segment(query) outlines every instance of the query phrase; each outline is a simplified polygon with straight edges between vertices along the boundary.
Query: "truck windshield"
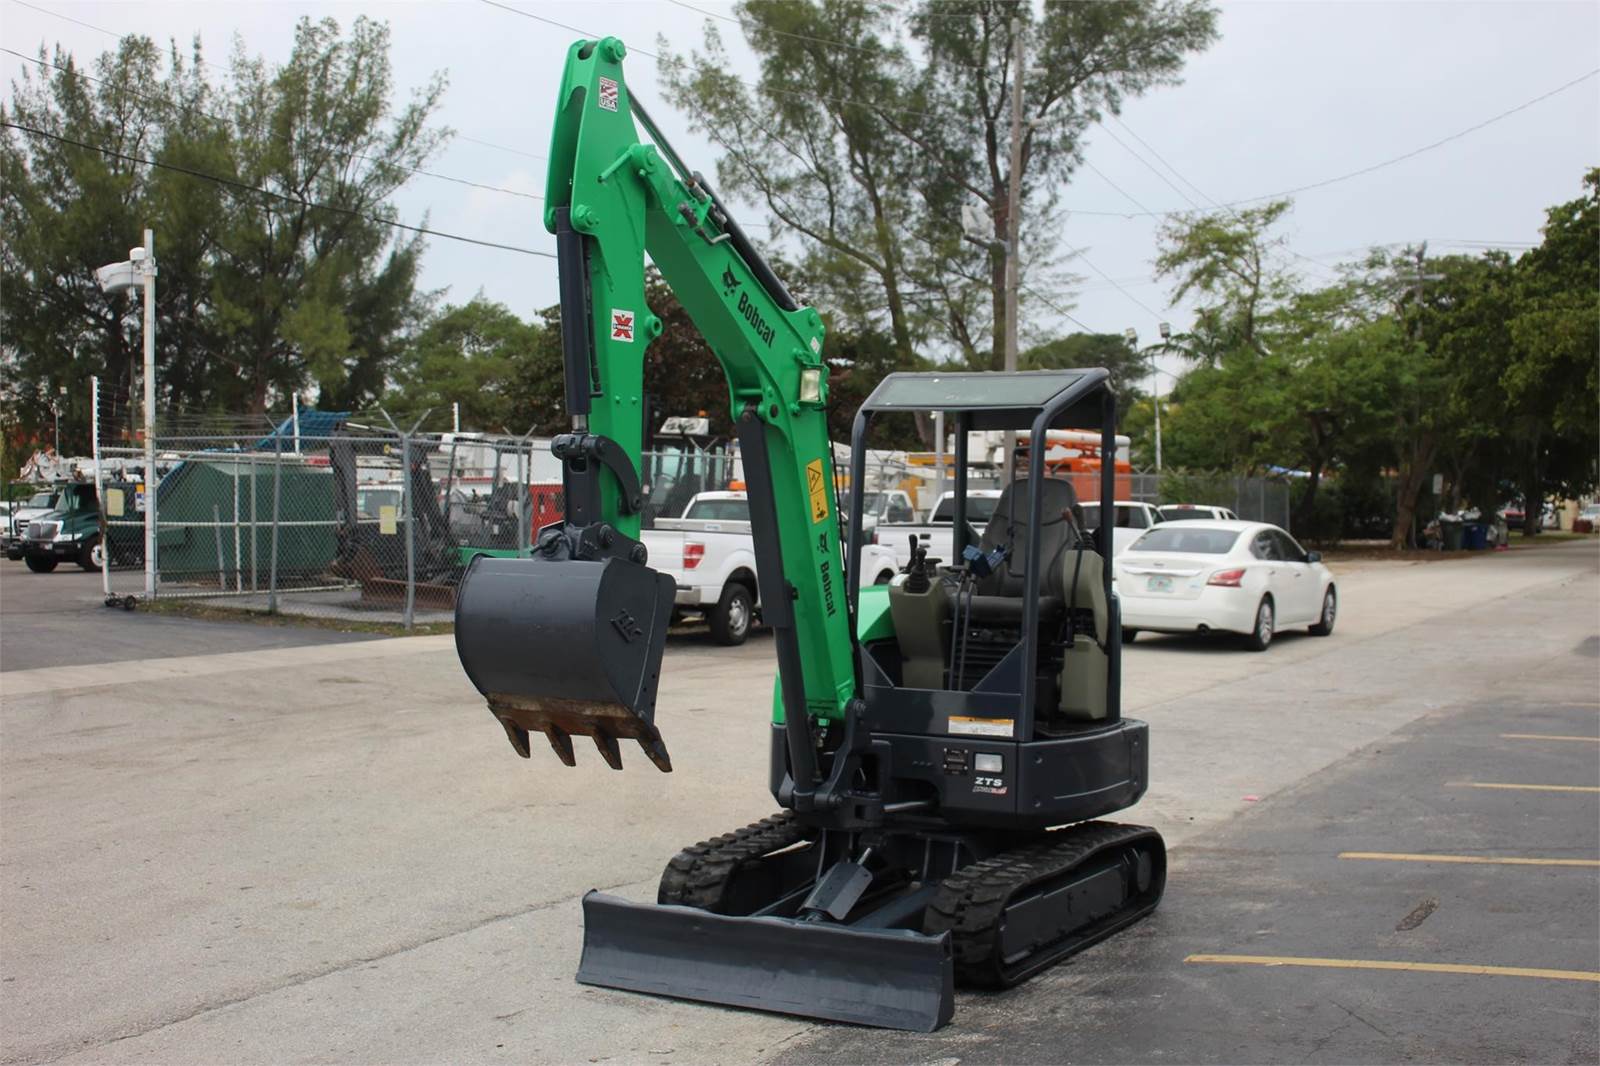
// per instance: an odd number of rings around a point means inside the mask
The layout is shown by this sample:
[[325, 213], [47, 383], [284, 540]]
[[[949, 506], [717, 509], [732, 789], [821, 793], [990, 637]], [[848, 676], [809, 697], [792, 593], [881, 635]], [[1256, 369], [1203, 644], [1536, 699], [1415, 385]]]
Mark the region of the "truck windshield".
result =
[[1190, 505], [1173, 505], [1159, 508], [1159, 513], [1164, 521], [1191, 520], [1204, 520], [1213, 519], [1217, 517], [1211, 509]]
[[[1147, 528], [1150, 524], [1142, 508], [1119, 505], [1115, 507], [1115, 525], [1120, 528], [1133, 528], [1138, 529]], [[1100, 525], [1100, 508], [1098, 504], [1082, 504], [1083, 526], [1087, 529], [1097, 529]]]
[[1216, 555], [1222, 555], [1230, 551], [1240, 534], [1237, 530], [1194, 528], [1169, 528], [1155, 527], [1136, 541], [1126, 550], [1134, 552], [1171, 552]]
[[28, 508], [53, 508], [57, 497], [55, 493], [47, 492], [40, 492], [31, 497], [24, 506]]
[[[968, 495], [966, 508], [968, 521], [977, 527], [986, 524], [992, 516], [998, 502], [998, 496], [977, 497]], [[954, 498], [944, 498], [938, 503], [930, 519], [930, 524], [952, 524], [954, 519], [955, 503]]]
[[684, 519], [693, 519], [719, 521], [750, 521], [748, 500], [742, 499], [704, 499], [695, 501], [684, 515]]

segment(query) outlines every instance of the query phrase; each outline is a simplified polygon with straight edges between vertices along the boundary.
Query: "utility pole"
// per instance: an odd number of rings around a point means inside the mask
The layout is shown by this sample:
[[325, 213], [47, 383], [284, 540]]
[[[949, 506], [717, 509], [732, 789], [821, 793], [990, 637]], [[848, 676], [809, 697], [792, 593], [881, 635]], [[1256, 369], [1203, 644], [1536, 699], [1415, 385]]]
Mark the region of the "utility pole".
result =
[[[1023, 126], [1022, 115], [1022, 86], [1024, 69], [1024, 45], [1020, 20], [1013, 16], [1011, 23], [1014, 52], [1012, 78], [1009, 167], [1009, 183], [1007, 203], [1004, 346], [1004, 369], [1008, 372], [1017, 371], [1018, 349], [1018, 305], [1020, 261], [1019, 237]], [[1004, 480], [1009, 484], [1014, 475], [1015, 431], [1007, 431], [1004, 436]], [[1033, 447], [1042, 447], [1044, 442], [1031, 442]]]

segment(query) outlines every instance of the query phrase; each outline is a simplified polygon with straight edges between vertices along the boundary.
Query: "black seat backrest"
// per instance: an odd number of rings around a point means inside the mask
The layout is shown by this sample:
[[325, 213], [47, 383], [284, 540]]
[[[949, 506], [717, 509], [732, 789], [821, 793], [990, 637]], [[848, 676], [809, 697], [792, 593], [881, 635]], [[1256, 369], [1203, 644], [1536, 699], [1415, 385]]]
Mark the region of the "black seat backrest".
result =
[[[1023, 596], [1030, 540], [1028, 525], [1031, 480], [1019, 477], [1003, 490], [993, 514], [980, 539], [979, 546], [986, 554], [1007, 543], [1011, 543], [1011, 554], [996, 571], [979, 581], [976, 590], [979, 595]], [[1059, 596], [1061, 583], [1050, 576], [1059, 572], [1062, 558], [1075, 542], [1081, 514], [1073, 485], [1067, 480], [1048, 478], [1041, 480], [1040, 573], [1033, 576], [1032, 586], [1042, 595]]]

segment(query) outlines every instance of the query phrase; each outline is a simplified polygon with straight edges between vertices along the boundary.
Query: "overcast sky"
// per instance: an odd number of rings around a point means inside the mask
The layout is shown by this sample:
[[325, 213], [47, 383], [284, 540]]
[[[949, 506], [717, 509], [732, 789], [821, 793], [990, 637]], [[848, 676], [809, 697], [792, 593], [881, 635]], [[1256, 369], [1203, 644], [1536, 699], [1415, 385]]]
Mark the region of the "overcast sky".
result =
[[[1071, 211], [1059, 239], [1083, 255], [1072, 268], [1084, 277], [1071, 316], [1095, 331], [1118, 332], [1130, 326], [1151, 342], [1162, 318], [1183, 329], [1188, 309], [1168, 306], [1169, 288], [1151, 278], [1158, 219], [1141, 214], [1251, 198], [1337, 178], [1448, 138], [1600, 68], [1600, 3], [1224, 3], [1218, 44], [1190, 61], [1183, 84], [1128, 102], [1120, 121], [1090, 131], [1086, 162], [1061, 197]], [[396, 198], [404, 221], [504, 243], [549, 250], [538, 202], [511, 193], [541, 194], [554, 95], [566, 47], [575, 34], [480, 2], [63, 2], [27, 0], [35, 6], [117, 34], [141, 32], [185, 42], [198, 33], [212, 61], [223, 61], [235, 35], [273, 62], [287, 57], [296, 18], [332, 16], [344, 24], [362, 13], [391, 23], [397, 87], [420, 86], [434, 70], [447, 72], [450, 85], [436, 119], [459, 134], [427, 169], [510, 191], [489, 191], [418, 176]], [[1309, 279], [1332, 277], [1319, 266], [1356, 256], [1367, 246], [1428, 239], [1434, 251], [1476, 251], [1479, 242], [1519, 249], [1536, 240], [1546, 207], [1579, 196], [1581, 174], [1600, 162], [1600, 77], [1592, 77], [1541, 102], [1392, 166], [1297, 194], [1286, 232]], [[479, 290], [526, 316], [558, 299], [553, 261], [434, 238], [424, 260], [423, 284], [464, 302]], [[654, 52], [659, 34], [682, 51], [700, 42], [705, 17], [662, 0], [507, 1], [510, 5]], [[112, 36], [8, 0], [0, 0], [0, 42], [25, 54], [56, 41], [85, 58], [112, 45]], [[628, 79], [690, 164], [711, 171], [716, 154], [659, 92], [653, 62], [635, 53], [627, 62]], [[1035, 332], [1076, 331], [1060, 314], [1036, 303], [1024, 308]], [[739, 72], [749, 77], [757, 67], [735, 26], [719, 24]], [[26, 63], [3, 55], [7, 85]], [[727, 15], [732, 4], [695, 0], [696, 6]], [[740, 219], [756, 224], [767, 217], [749, 204]]]

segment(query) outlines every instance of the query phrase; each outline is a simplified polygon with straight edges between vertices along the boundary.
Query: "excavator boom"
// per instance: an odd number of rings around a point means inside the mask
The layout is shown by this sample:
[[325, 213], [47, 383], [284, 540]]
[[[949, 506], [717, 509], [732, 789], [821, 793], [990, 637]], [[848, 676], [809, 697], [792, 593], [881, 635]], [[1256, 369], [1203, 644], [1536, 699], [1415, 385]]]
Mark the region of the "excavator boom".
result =
[[[521, 755], [528, 756], [528, 732], [544, 732], [563, 761], [572, 764], [571, 733], [590, 734], [609, 764], [620, 767], [617, 739], [636, 738], [660, 769], [671, 768], [653, 718], [654, 693], [675, 588], [652, 569], [639, 539], [642, 492], [637, 472], [643, 432], [645, 350], [663, 326], [645, 302], [644, 257], [648, 252], [725, 371], [749, 490], [763, 621], [776, 632], [784, 716], [797, 718], [791, 754], [806, 766], [813, 759], [809, 723], [838, 719], [855, 692], [853, 653], [826, 415], [828, 392], [821, 317], [791, 297], [702, 176], [687, 169], [629, 91], [621, 69], [626, 47], [609, 37], [572, 45], [562, 78], [551, 145], [544, 222], [557, 240], [566, 406], [572, 429], [553, 443], [564, 468], [565, 522], [540, 531], [533, 560], [481, 561], [464, 578], [457, 606], [457, 646], [464, 665]], [[636, 117], [651, 137], [642, 141]]]

